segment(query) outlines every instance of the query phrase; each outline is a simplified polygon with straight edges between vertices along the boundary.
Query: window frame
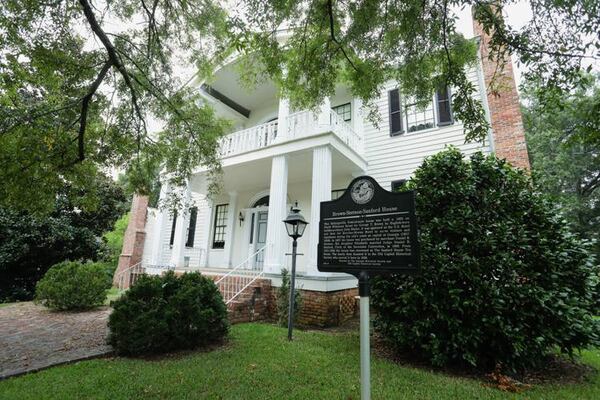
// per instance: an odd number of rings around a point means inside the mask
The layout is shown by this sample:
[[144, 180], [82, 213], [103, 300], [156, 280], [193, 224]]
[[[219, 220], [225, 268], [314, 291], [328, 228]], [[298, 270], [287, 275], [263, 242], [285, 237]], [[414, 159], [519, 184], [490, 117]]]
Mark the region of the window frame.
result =
[[[229, 210], [229, 206], [228, 202], [223, 204], [219, 204], [215, 206], [214, 218], [213, 223], [211, 247], [213, 249], [224, 249], [226, 243], [225, 239], [227, 224], [227, 217]], [[222, 227], [223, 231], [218, 233], [219, 237], [223, 239], [218, 241], [217, 240], [217, 229]], [[225, 208], [222, 214], [218, 213], [220, 208]], [[220, 224], [217, 222], [221, 222]]]
[[[352, 120], [352, 106], [351, 102], [347, 102], [330, 108], [334, 111], [335, 111], [338, 116], [345, 122], [351, 122]], [[348, 112], [349, 114], [349, 118], [347, 119], [341, 114], [337, 110], [341, 108], [346, 106], [350, 107], [349, 108]], [[345, 114], [345, 113], [346, 112], [342, 113]]]
[[[399, 88], [395, 88], [388, 91], [388, 113], [389, 133], [390, 137], [398, 136], [405, 133], [404, 127], [404, 123], [405, 113], [403, 113], [402, 97], [401, 99]], [[393, 131], [392, 117], [392, 113], [395, 114], [400, 113], [400, 131]], [[393, 92], [396, 92], [398, 96], [398, 110], [393, 112], [392, 111], [392, 104], [391, 97]]]
[[435, 107], [436, 121], [438, 127], [442, 127], [451, 125], [455, 124], [452, 107], [452, 94], [450, 86], [446, 86], [447, 97], [445, 101], [447, 101], [448, 105], [450, 120], [445, 122], [441, 122], [440, 119], [439, 105], [440, 101], [438, 96], [441, 88], [436, 90], [434, 99], [435, 99], [434, 103]]
[[[406, 132], [410, 134], [411, 133], [415, 133], [425, 131], [436, 127], [437, 119], [435, 103], [433, 96], [430, 100], [431, 108], [431, 112], [433, 115], [431, 126], [422, 128], [420, 129], [410, 130], [408, 116], [408, 107], [416, 107], [416, 102], [408, 104], [408, 102], [403, 108], [406, 125]], [[418, 107], [416, 112], [423, 113], [428, 109], [426, 109], [423, 111], [418, 111]], [[417, 125], [413, 125], [416, 127]]]

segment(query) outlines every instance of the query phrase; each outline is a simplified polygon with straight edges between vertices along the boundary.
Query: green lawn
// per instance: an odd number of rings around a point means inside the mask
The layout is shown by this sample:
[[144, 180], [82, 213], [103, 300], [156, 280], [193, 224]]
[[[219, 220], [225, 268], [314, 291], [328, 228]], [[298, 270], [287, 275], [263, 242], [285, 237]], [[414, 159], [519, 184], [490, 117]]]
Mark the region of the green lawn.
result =
[[[122, 358], [93, 360], [50, 369], [0, 382], [0, 399], [181, 399], [359, 399], [359, 342], [357, 333], [296, 332], [296, 340], [290, 343], [286, 339], [286, 330], [266, 324], [243, 324], [233, 326], [229, 345], [210, 352], [197, 352], [152, 361]], [[464, 378], [458, 378], [407, 367], [401, 367], [385, 360], [374, 358], [372, 366], [373, 399], [540, 399], [600, 399], [600, 375], [587, 384], [537, 387], [518, 395], [483, 386], [481, 382]], [[584, 361], [600, 369], [600, 351], [584, 353]]]

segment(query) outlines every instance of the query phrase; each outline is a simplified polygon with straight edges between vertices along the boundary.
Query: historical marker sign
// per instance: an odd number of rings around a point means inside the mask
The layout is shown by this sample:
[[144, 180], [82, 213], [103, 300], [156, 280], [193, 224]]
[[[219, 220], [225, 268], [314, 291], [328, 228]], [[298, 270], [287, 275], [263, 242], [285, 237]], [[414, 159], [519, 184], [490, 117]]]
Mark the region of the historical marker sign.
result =
[[414, 192], [393, 193], [383, 189], [372, 177], [362, 176], [353, 180], [346, 191], [339, 199], [321, 203], [320, 214], [318, 254], [318, 270], [326, 272], [343, 272], [357, 275], [362, 271], [370, 275], [383, 272], [414, 273], [419, 269], [419, 252]]

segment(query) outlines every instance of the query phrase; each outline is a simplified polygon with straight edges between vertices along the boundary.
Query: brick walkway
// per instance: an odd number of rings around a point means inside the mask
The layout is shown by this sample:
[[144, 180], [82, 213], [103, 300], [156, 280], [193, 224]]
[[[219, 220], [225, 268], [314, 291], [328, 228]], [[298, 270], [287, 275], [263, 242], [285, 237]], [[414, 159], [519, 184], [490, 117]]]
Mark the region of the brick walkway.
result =
[[43, 307], [29, 302], [0, 307], [0, 379], [10, 376], [41, 369], [54, 365], [101, 355], [111, 352], [111, 348], [106, 343], [107, 327], [106, 322], [111, 309], [104, 307], [93, 311], [73, 313], [69, 312], [53, 312]]

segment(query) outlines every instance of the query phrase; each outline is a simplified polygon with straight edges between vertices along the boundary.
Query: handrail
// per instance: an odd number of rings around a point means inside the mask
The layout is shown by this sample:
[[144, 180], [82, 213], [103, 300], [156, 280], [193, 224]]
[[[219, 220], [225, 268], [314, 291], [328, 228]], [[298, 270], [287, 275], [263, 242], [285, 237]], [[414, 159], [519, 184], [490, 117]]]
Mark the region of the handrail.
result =
[[264, 272], [262, 269], [259, 274], [258, 274], [251, 280], [241, 289], [234, 295], [228, 300], [226, 301], [226, 305], [228, 305], [230, 303], [237, 297], [247, 288], [257, 280], [261, 278], [263, 276]]
[[[127, 268], [120, 271], [113, 276], [113, 283], [116, 284], [117, 288], [122, 290], [129, 287], [131, 285], [132, 273], [137, 272], [141, 274], [145, 273], [145, 272], [142, 266], [142, 261], [132, 265]], [[129, 279], [124, 283], [125, 274], [129, 274]]]
[[240, 263], [234, 268], [215, 282], [217, 284], [219, 283], [227, 277], [231, 275], [241, 268], [241, 266], [245, 264], [251, 259], [266, 248], [266, 245], [255, 251], [255, 252]]

